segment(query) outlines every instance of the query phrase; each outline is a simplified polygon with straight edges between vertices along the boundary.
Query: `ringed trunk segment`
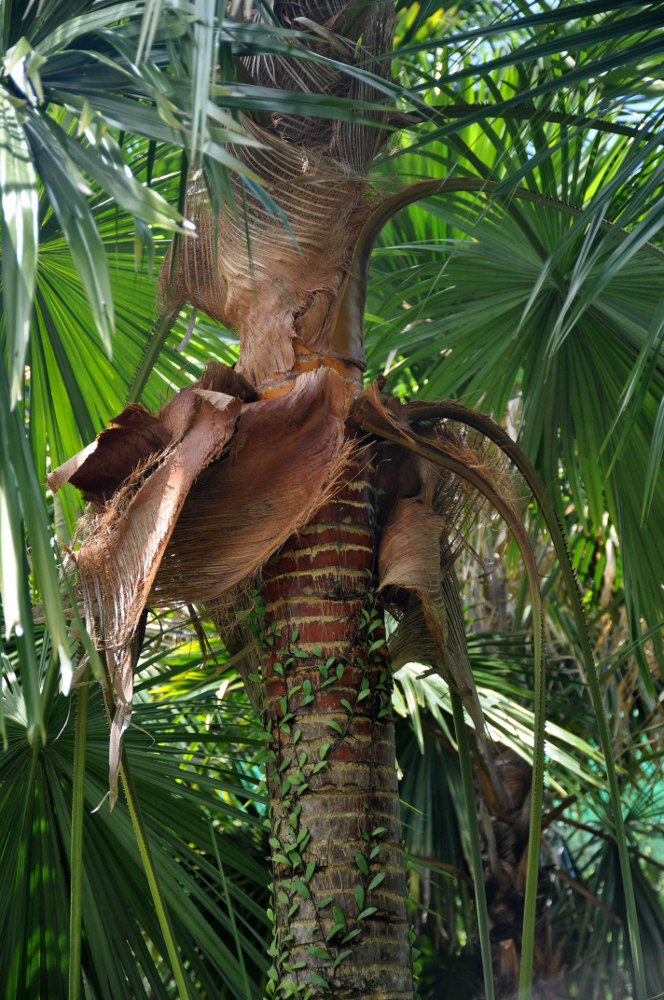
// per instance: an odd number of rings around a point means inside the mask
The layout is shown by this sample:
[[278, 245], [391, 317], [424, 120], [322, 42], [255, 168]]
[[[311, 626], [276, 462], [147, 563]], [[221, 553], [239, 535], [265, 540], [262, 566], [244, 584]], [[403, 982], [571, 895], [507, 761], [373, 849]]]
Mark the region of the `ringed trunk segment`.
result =
[[361, 455], [348, 466], [341, 490], [264, 566], [262, 596], [265, 602], [263, 672], [265, 723], [271, 733], [268, 766], [275, 918], [274, 983], [276, 995], [286, 995], [290, 985], [313, 989], [312, 997], [412, 1000], [413, 988], [405, 875], [390, 698], [389, 671], [381, 619], [374, 610], [372, 579], [376, 533], [372, 497], [373, 468]]

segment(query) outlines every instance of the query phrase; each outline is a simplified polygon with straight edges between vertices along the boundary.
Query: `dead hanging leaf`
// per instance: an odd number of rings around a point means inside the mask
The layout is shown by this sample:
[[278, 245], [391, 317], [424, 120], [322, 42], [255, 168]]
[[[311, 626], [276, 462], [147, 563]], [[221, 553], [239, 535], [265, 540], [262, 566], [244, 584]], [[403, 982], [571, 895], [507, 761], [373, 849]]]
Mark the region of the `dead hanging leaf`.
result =
[[[425, 506], [416, 497], [398, 501], [383, 532], [379, 557], [379, 584], [381, 588], [396, 586], [437, 595], [440, 590], [440, 560], [441, 538], [447, 532], [444, 518]], [[444, 645], [444, 625], [440, 637]]]
[[128, 648], [120, 650], [106, 650], [105, 655], [108, 673], [115, 697], [115, 709], [111, 723], [109, 743], [109, 786], [110, 810], [114, 807], [118, 794], [118, 781], [121, 763], [123, 737], [131, 722], [133, 699], [133, 683], [134, 673], [144, 639], [147, 614], [144, 610]]
[[[379, 554], [380, 587], [386, 594], [386, 605], [397, 612], [398, 624], [390, 645], [401, 661], [430, 662], [459, 694], [475, 728], [475, 748], [480, 777], [488, 800], [494, 804], [497, 816], [505, 808], [504, 795], [485, 734], [486, 727], [469, 660], [459, 591], [454, 572], [454, 561], [472, 520], [478, 516], [485, 498], [501, 513], [517, 538], [526, 559], [533, 558], [520, 517], [520, 503], [511, 480], [506, 474], [503, 449], [491, 457], [482, 443], [474, 448], [464, 433], [460, 433], [438, 416], [438, 409], [433, 403], [425, 409], [419, 404], [412, 408], [419, 414], [417, 431], [409, 424], [409, 404], [402, 406], [393, 399], [383, 403], [376, 383], [361, 392], [350, 413], [348, 422], [389, 442], [388, 453], [394, 466], [382, 477], [394, 504], [384, 531]], [[403, 497], [404, 486], [397, 470], [406, 470], [406, 488], [415, 496]], [[400, 449], [418, 458], [402, 461]], [[421, 636], [424, 625], [435, 645]], [[409, 591], [412, 596], [399, 598], [399, 590]]]
[[48, 485], [57, 490], [66, 480], [84, 491], [98, 505], [97, 514], [87, 514], [87, 533], [75, 557], [80, 574], [89, 628], [102, 646], [120, 650], [126, 647], [134, 633], [171, 532], [193, 481], [203, 468], [220, 455], [231, 436], [244, 399], [256, 398], [252, 390], [231, 368], [218, 362], [209, 362], [201, 379], [177, 394], [154, 417], [138, 406], [130, 406], [112, 421], [113, 427], [99, 435], [98, 440], [52, 474]]
[[108, 500], [124, 481], [128, 479], [137, 469], [147, 464], [152, 457], [162, 452], [171, 442], [171, 433], [158, 418], [151, 415], [140, 405], [132, 404], [110, 421], [111, 426], [100, 433], [96, 440], [48, 475], [46, 484], [55, 493], [68, 481], [81, 491], [85, 499], [100, 504]]
[[292, 533], [308, 521], [329, 496], [348, 456], [345, 441], [345, 417], [356, 386], [326, 367], [299, 375], [289, 393], [256, 401], [242, 410], [231, 446], [221, 461], [212, 463], [197, 478], [182, 509], [154, 583], [150, 600], [159, 605], [176, 602], [199, 603], [212, 600], [232, 589], [258, 570]]
[[182, 436], [159, 457], [159, 462], [135, 480], [130, 479], [88, 524], [88, 533], [75, 556], [81, 579], [90, 626], [99, 641], [115, 649], [125, 648], [133, 635], [178, 516], [192, 483], [201, 470], [221, 454], [232, 434], [237, 417], [244, 404], [234, 397], [226, 396], [226, 407], [220, 410], [193, 392], [179, 394], [177, 406], [168, 405], [170, 409], [164, 419], [170, 430]]
[[390, 640], [390, 655], [395, 657], [394, 669], [407, 662], [429, 663], [458, 693], [474, 725], [476, 758], [483, 784], [492, 802], [502, 802], [502, 794], [486, 737], [486, 725], [468, 655], [460, 594], [448, 552], [446, 519], [414, 498], [398, 502], [384, 531], [379, 552], [379, 589], [400, 588], [411, 592], [410, 598], [401, 604], [397, 627]]

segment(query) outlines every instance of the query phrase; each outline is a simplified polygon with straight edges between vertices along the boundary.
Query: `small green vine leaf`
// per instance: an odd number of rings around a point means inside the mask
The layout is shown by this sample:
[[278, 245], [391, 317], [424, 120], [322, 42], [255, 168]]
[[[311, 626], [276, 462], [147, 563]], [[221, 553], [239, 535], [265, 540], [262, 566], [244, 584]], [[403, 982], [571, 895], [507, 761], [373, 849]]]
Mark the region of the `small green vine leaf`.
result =
[[340, 952], [334, 960], [332, 968], [336, 969], [339, 965], [345, 958], [351, 954], [351, 949], [345, 949]]
[[350, 931], [346, 936], [342, 938], [341, 944], [344, 944], [355, 938], [355, 937], [361, 933], [361, 928], [357, 927]]
[[362, 854], [358, 853], [355, 857], [355, 861], [358, 868], [364, 875], [368, 875], [369, 870], [368, 865], [366, 858]]
[[367, 888], [368, 892], [377, 887], [384, 880], [385, 876], [385, 872], [380, 872], [373, 877]]
[[358, 884], [355, 888], [354, 893], [357, 906], [359, 911], [361, 911], [364, 905], [365, 897], [365, 891], [363, 887]]
[[302, 880], [296, 877], [293, 881], [293, 886], [296, 892], [304, 898], [309, 899], [311, 898], [311, 894], [308, 888]]
[[371, 915], [377, 911], [377, 907], [371, 906], [373, 907], [368, 907], [359, 913], [356, 919], [359, 921]]
[[330, 956], [327, 950], [319, 946], [311, 945], [306, 948], [307, 952], [313, 957], [325, 960], [329, 960]]

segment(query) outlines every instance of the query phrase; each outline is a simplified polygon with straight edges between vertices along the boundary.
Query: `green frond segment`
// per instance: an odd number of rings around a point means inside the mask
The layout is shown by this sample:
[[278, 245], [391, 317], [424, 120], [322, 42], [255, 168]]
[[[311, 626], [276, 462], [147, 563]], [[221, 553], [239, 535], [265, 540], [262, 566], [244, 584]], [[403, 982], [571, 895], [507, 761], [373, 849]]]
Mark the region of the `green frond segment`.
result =
[[38, 201], [37, 178], [28, 143], [22, 129], [18, 109], [5, 89], [0, 86], [0, 200], [1, 204], [0, 243], [2, 250], [2, 300], [5, 317], [7, 363], [9, 371], [11, 405], [15, 405], [23, 387], [23, 373], [28, 343], [37, 266], [38, 222]]
[[[387, 225], [374, 252], [368, 289], [365, 346], [369, 374], [386, 373], [388, 388], [425, 393], [431, 399], [457, 396], [502, 420], [509, 408], [523, 448], [532, 457], [545, 483], [557, 483], [598, 525], [607, 519], [621, 539], [627, 605], [634, 638], [641, 632], [641, 618], [651, 625], [664, 619], [664, 596], [657, 568], [664, 557], [658, 520], [664, 498], [661, 402], [664, 384], [661, 356], [661, 251], [647, 243], [612, 267], [611, 279], [576, 316], [573, 328], [560, 338], [556, 325], [579, 263], [579, 252], [586, 235], [593, 232], [597, 248], [610, 238], [616, 249], [627, 244], [628, 232], [589, 216], [587, 208], [575, 208], [562, 199], [587, 196], [620, 161], [619, 150], [594, 151], [578, 143], [578, 168], [558, 154], [556, 177], [567, 176], [575, 191], [544, 185], [541, 194], [518, 188], [509, 204], [498, 200], [494, 178], [464, 193], [461, 188], [404, 211]], [[582, 303], [603, 259], [598, 258], [584, 284], [576, 286], [575, 301]], [[432, 175], [455, 164], [453, 150], [427, 168]], [[480, 138], [476, 147], [481, 160], [486, 155]], [[510, 137], [500, 134], [503, 149]], [[643, 682], [649, 683], [643, 660]]]
[[[0, 792], [0, 927], [3, 943], [0, 958], [0, 977], [8, 994], [29, 1000], [66, 995], [69, 979], [72, 997], [86, 982], [102, 1000], [131, 1000], [151, 996], [164, 1000], [172, 995], [167, 946], [150, 895], [129, 811], [120, 801], [111, 814], [105, 801], [108, 784], [108, 728], [100, 687], [81, 676], [76, 740], [74, 713], [67, 698], [53, 701], [46, 749], [28, 742], [23, 691], [14, 672], [3, 683], [8, 748], [3, 753]], [[170, 703], [142, 703], [135, 713], [137, 727], [126, 734], [127, 749], [142, 815], [142, 835], [152, 857], [153, 874], [170, 915], [173, 939], [185, 967], [180, 996], [225, 995], [259, 1000], [267, 964], [266, 875], [262, 858], [263, 801], [239, 766], [242, 745], [249, 765], [257, 751], [252, 729], [238, 715], [239, 706], [220, 705], [209, 690]], [[70, 917], [66, 904], [72, 884], [72, 934], [80, 918], [80, 968], [74, 945], [70, 964]], [[215, 766], [205, 769], [200, 762], [209, 756], [209, 739], [216, 743]], [[87, 722], [79, 705], [89, 689]], [[19, 665], [12, 650], [12, 670]], [[85, 739], [85, 767], [80, 753]], [[243, 962], [237, 957], [240, 940]]]

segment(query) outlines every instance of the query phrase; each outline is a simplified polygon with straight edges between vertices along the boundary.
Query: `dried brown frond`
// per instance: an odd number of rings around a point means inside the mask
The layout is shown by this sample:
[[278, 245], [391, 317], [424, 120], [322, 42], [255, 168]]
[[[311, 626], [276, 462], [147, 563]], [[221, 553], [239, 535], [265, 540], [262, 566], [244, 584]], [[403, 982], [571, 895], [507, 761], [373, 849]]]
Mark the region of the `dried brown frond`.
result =
[[290, 392], [280, 396], [263, 399], [243, 408], [231, 446], [221, 461], [213, 463], [198, 476], [183, 507], [149, 598], [160, 605], [184, 600], [191, 603], [206, 602], [231, 589], [256, 572], [297, 528], [307, 523], [334, 490], [337, 479], [349, 455], [344, 435], [344, 420], [353, 386], [325, 367], [299, 376]]

